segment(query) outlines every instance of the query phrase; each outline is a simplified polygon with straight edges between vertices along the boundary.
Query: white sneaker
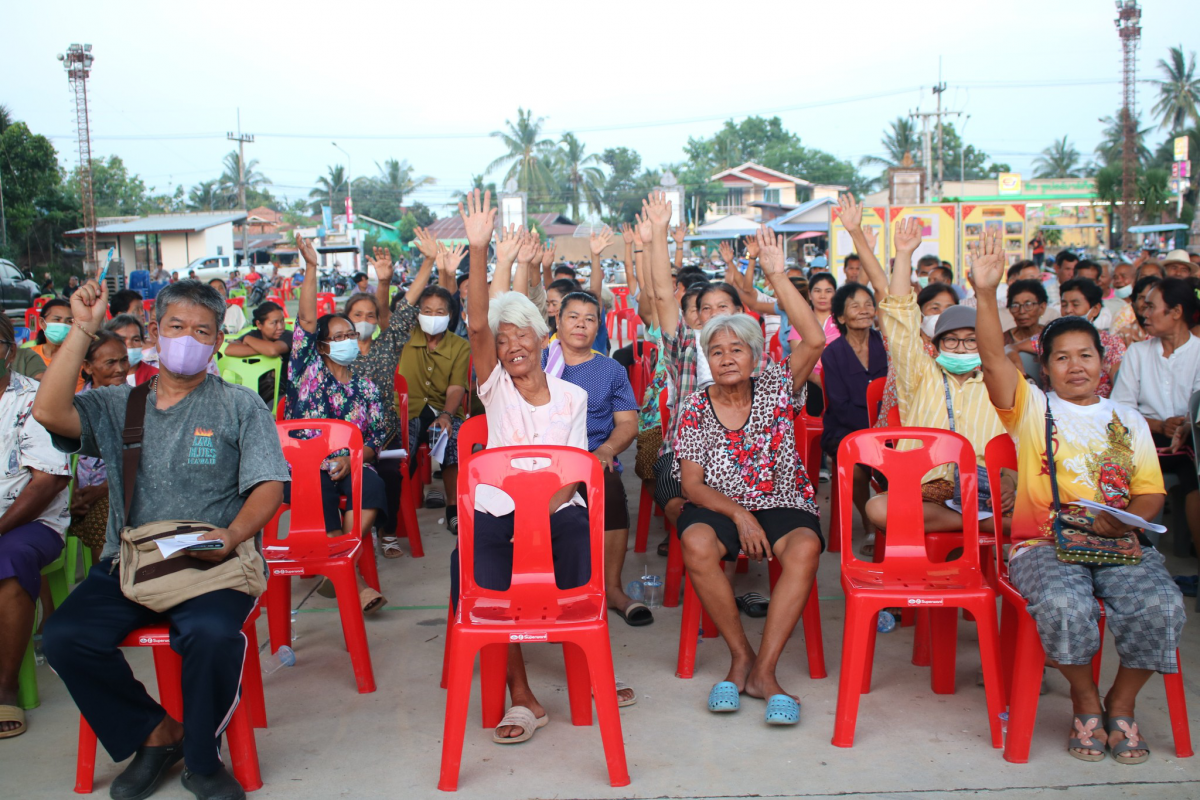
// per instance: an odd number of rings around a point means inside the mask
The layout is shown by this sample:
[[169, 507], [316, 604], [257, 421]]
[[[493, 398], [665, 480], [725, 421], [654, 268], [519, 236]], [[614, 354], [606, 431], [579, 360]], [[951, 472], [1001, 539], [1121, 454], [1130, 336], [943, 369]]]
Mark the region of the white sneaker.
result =
[[831, 473], [826, 469], [819, 469], [819, 483], [828, 483], [831, 479]]

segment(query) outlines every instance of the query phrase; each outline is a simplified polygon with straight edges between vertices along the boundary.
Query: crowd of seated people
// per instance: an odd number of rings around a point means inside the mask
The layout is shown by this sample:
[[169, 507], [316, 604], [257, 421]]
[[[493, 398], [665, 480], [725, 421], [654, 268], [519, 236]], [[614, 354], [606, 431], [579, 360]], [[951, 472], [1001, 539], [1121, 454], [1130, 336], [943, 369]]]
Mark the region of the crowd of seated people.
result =
[[[840, 198], [838, 215], [856, 249], [836, 275], [824, 267], [805, 274], [785, 262], [786, 242], [767, 229], [720, 248], [723, 281], [682, 262], [685, 228], [670, 229], [671, 207], [655, 192], [623, 230], [625, 293], [641, 319], [640, 343], [614, 349], [606, 313], [617, 306], [599, 260], [615, 239], [607, 227], [589, 237], [590, 277], [555, 259], [554, 245], [521, 228], [496, 229], [489, 196], [473, 191], [461, 211], [469, 246], [448, 248], [422, 228], [415, 232], [422, 263], [406, 288], [392, 296], [393, 258], [385, 248], [372, 253], [376, 285], [363, 272], [339, 311], [317, 315], [318, 257], [311, 241], [296, 237], [303, 269], [294, 328], [284, 307], [268, 300], [248, 309], [230, 302], [227, 281], [175, 281], [161, 291], [150, 320], [137, 292], [108, 293], [92, 281], [41, 306], [42, 327], [32, 347], [19, 348], [0, 320], [4, 413], [35, 432], [19, 442], [8, 502], [23, 504], [20, 527], [0, 519], [0, 604], [0, 624], [32, 629], [32, 606], [43, 594], [38, 571], [61, 552], [63, 534], [74, 533], [110, 569], [123, 525], [194, 514], [218, 525], [224, 553], [262, 527], [291, 491], [273, 419], [344, 419], [362, 432], [365, 467], [355, 476], [347, 452], [330, 453], [320, 469], [325, 528], [331, 536], [354, 532], [389, 559], [404, 555], [397, 529], [406, 481], [420, 481], [419, 447], [440, 441], [441, 489], [418, 495], [427, 508], [446, 506], [446, 529], [457, 535], [460, 514], [471, 514], [476, 583], [501, 591], [511, 582], [516, 499], [481, 485], [470, 509], [459, 509], [458, 433], [469, 414], [487, 415], [487, 446], [564, 445], [592, 453], [604, 468], [604, 587], [612, 615], [637, 628], [656, 622], [651, 607], [627, 595], [623, 576], [631, 522], [623, 472], [631, 466], [674, 528], [691, 585], [730, 650], [729, 671], [707, 694], [710, 712], [737, 712], [743, 695], [765, 700], [767, 724], [799, 723], [798, 691], [781, 686], [775, 668], [809, 598], [825, 541], [816, 497], [820, 464], [809, 464], [794, 431], [801, 415], [823, 415], [821, 450], [833, 469], [844, 438], [887, 421], [894, 407], [903, 426], [951, 431], [965, 437], [976, 453], [982, 530], [1012, 529], [1011, 581], [1027, 599], [1050, 662], [1070, 682], [1074, 709], [1068, 752], [1076, 758], [1141, 763], [1150, 751], [1136, 724], [1134, 699], [1150, 674], [1178, 670], [1174, 655], [1183, 622], [1181, 594], [1149, 539], [1142, 539], [1140, 563], [1107, 569], [1055, 560], [1052, 496], [1094, 499], [1152, 520], [1163, 510], [1165, 472], [1178, 482], [1177, 527], [1200, 540], [1200, 486], [1190, 445], [1192, 394], [1200, 390], [1200, 278], [1190, 257], [1112, 265], [1060, 252], [1050, 273], [1031, 260], [1008, 263], [995, 234], [980, 237], [967, 290], [936, 254], [913, 260], [923, 239], [917, 219], [897, 219], [887, 266], [854, 198]], [[136, 757], [117, 782], [132, 795], [154, 786], [167, 767], [182, 758], [188, 788], [232, 790], [210, 744], [229, 702], [240, 598], [209, 597], [199, 620], [167, 613], [183, 625], [209, 625], [183, 659], [211, 664], [211, 677], [192, 686], [188, 717], [175, 721], [115, 667], [119, 624], [142, 625], [153, 616], [123, 597], [113, 577], [93, 571], [46, 626], [46, 654], [113, 758]], [[179, 435], [165, 432], [173, 412], [198, 431], [220, 410], [255, 432], [229, 445], [233, 460], [194, 497], [151, 508], [169, 487]], [[568, 485], [554, 497], [549, 512], [556, 585], [581, 587], [592, 573], [585, 494]], [[162, 468], [126, 509], [123, 487], [106, 464], [119, 460], [124, 409], [132, 392], [148, 384], [146, 436], [155, 425], [165, 443], [147, 449], [140, 471]], [[508, 652], [509, 707], [492, 738], [503, 745], [528, 741], [549, 720], [527, 677], [523, 649], [514, 643]], [[949, 465], [924, 475], [920, 492], [926, 532], [963, 530], [961, 481]], [[852, 487], [866, 556], [886, 540], [889, 493], [856, 464]], [[1122, 666], [1103, 699], [1087, 667], [1100, 643], [1093, 596], [1104, 598]], [[0, 739], [25, 730], [11, 707], [24, 634], [0, 643]], [[743, 556], [779, 564], [771, 596], [736, 595], [723, 564]], [[1002, 474], [999, 497], [991, 497], [983, 457], [989, 441], [1007, 434], [1017, 442], [1019, 470]], [[278, 359], [278, 373], [245, 388], [219, 378], [218, 358]], [[387, 600], [359, 578], [358, 600], [365, 613], [377, 612]], [[1133, 530], [1101, 513], [1096, 531], [1116, 539]], [[753, 645], [739, 616], [766, 616], [760, 642]], [[355, 520], [339, 506], [361, 485], [363, 514]], [[635, 396], [629, 373], [650, 359], [645, 389]], [[882, 407], [868, 407], [867, 386], [885, 379]], [[397, 413], [397, 375], [407, 386], [408, 419]], [[451, 601], [459, 601], [458, 550], [451, 556]], [[638, 701], [633, 687], [617, 680], [620, 705]], [[1051, 452], [1058, 488], [1038, 468]], [[759, 597], [762, 614], [750, 614], [748, 597]], [[407, 459], [388, 457], [408, 439]], [[72, 476], [65, 452], [80, 455]], [[59, 499], [73, 476], [74, 497]]]

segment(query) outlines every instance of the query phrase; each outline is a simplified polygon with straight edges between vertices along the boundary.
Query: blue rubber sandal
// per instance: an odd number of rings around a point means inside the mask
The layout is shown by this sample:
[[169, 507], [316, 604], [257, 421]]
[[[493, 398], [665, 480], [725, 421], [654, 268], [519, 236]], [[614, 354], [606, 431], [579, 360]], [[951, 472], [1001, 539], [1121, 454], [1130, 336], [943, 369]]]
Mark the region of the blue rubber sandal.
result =
[[799, 722], [800, 714], [800, 704], [790, 696], [785, 694], [775, 694], [768, 700], [765, 718], [766, 724], [777, 725], [794, 725]]
[[726, 713], [739, 711], [740, 705], [740, 693], [735, 683], [728, 681], [723, 681], [714, 685], [710, 692], [708, 700], [708, 711], [715, 713]]

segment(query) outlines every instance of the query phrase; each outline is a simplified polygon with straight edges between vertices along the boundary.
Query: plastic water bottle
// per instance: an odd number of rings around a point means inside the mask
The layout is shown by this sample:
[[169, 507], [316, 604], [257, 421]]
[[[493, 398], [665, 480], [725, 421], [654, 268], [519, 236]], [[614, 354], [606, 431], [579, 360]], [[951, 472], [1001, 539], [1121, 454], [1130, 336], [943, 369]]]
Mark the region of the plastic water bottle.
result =
[[644, 598], [643, 583], [641, 579], [636, 579], [630, 581], [625, 588], [625, 592], [630, 599], [635, 602], [644, 602]]
[[290, 637], [293, 642], [299, 638], [297, 630], [298, 610], [293, 608], [290, 613]]
[[34, 634], [33, 639], [34, 654], [36, 666], [43, 666], [46, 662], [43, 650], [42, 639], [42, 634]]
[[646, 606], [653, 609], [662, 607], [663, 593], [663, 581], [658, 575], [644, 575], [642, 579], [642, 585], [643, 601]]
[[296, 659], [294, 651], [287, 645], [280, 647], [278, 651], [262, 660], [262, 671], [265, 675], [269, 675], [275, 672], [281, 667], [285, 666], [290, 667], [295, 665]]
[[1009, 714], [1007, 710], [998, 714], [1002, 733], [1002, 737], [1006, 737], [1008, 720], [1009, 720]]
[[877, 632], [882, 633], [888, 633], [895, 629], [896, 625], [896, 617], [889, 611], [883, 610], [879, 612], [877, 622]]

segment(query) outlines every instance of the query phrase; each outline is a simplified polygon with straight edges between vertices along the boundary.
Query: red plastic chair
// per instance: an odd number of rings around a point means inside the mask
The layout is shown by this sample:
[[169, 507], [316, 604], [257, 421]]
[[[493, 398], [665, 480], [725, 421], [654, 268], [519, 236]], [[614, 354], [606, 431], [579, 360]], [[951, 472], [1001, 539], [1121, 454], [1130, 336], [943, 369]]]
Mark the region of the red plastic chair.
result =
[[[467, 479], [459, 497], [459, 508], [473, 509], [476, 487], [482, 483], [494, 486], [517, 499], [515, 529], [522, 533], [514, 538], [513, 571], [510, 589], [502, 591], [483, 589], [474, 580], [473, 514], [461, 515], [459, 539], [461, 591], [451, 633], [447, 700], [439, 790], [457, 790], [475, 657], [480, 652], [483, 724], [486, 729], [498, 725], [503, 715], [507, 653], [509, 643], [562, 643], [574, 725], [591, 725], [591, 699], [594, 695], [611, 785], [624, 786], [630, 783], [623, 744], [607, 619], [603, 573], [603, 479], [601, 463], [588, 453], [568, 447], [503, 447], [476, 453], [460, 469]], [[555, 584], [547, 509], [552, 495], [563, 485], [584, 481], [589, 514], [591, 577], [584, 586], [560, 591]], [[516, 469], [510, 461], [517, 458], [547, 458], [550, 464], [535, 470]]]
[[[241, 701], [237, 704], [226, 730], [233, 775], [245, 791], [251, 792], [263, 787], [253, 727], [267, 728], [258, 642], [255, 624], [259, 613], [257, 605], [242, 628], [247, 639], [246, 656], [243, 664]], [[135, 629], [121, 643], [121, 647], [152, 647], [161, 705], [176, 720], [183, 719], [182, 672], [182, 657], [170, 647], [169, 625], [164, 624]], [[87, 794], [93, 791], [97, 744], [97, 737], [81, 715], [78, 740], [75, 793]]]
[[41, 308], [52, 298], [48, 296], [43, 295], [34, 299], [32, 307], [34, 311], [40, 312]]
[[637, 329], [643, 322], [634, 309], [625, 308], [609, 312], [607, 322], [610, 340], [616, 340], [618, 347], [623, 347], [627, 340], [632, 342], [637, 340]]
[[285, 319], [290, 319], [290, 314], [287, 308], [285, 298], [279, 295], [271, 295], [266, 298], [265, 302], [273, 302], [281, 307]]
[[[882, 405], [884, 392], [886, 387], [887, 377], [876, 379], [870, 382], [867, 389], [867, 400], [868, 418], [872, 425], [878, 417], [879, 411]], [[889, 409], [886, 423], [887, 427], [901, 427], [898, 405]]]
[[[643, 553], [647, 551], [650, 518], [655, 504], [652, 490], [646, 481], [642, 481], [639, 498], [638, 515], [636, 527], [634, 553]], [[667, 391], [664, 387], [658, 399], [661, 413], [670, 413], [666, 410], [667, 400]], [[665, 436], [666, 425], [662, 425]]]
[[290, 299], [294, 297], [294, 288], [292, 278], [288, 277], [283, 280], [281, 290], [284, 298]]
[[156, 301], [153, 299], [143, 299], [143, 309], [147, 320], [154, 320], [155, 305]]
[[318, 318], [324, 315], [337, 313], [335, 295], [331, 293], [319, 292], [317, 295], [317, 304], [316, 313]]
[[25, 322], [24, 327], [28, 328], [31, 332], [30, 336], [31, 340], [35, 338], [39, 330], [41, 330], [43, 321], [39, 313], [39, 310], [31, 307], [26, 310], [25, 315]]
[[244, 309], [245, 305], [245, 296], [239, 296], [227, 299], [227, 305], [235, 305], [239, 307]]
[[398, 523], [397, 530], [402, 531], [408, 540], [412, 558], [419, 558], [424, 556], [423, 546], [416, 511], [422, 500], [421, 486], [418, 476], [409, 477], [409, 465], [412, 459], [420, 457], [420, 453], [414, 453], [410, 446], [408, 420], [408, 388], [406, 380], [397, 368], [395, 375], [395, 389], [398, 400], [398, 417], [400, 421], [401, 446], [408, 454], [401, 462], [402, 485], [400, 507], [396, 510]]
[[615, 299], [614, 306], [615, 310], [624, 310], [629, 308], [628, 298], [630, 291], [630, 287], [626, 286], [614, 286], [609, 288], [613, 294]]
[[[668, 556], [664, 587], [663, 607], [678, 607], [680, 600], [680, 595], [682, 587], [684, 567], [681, 547], [675, 526], [667, 519], [664, 512], [664, 527], [666, 531], [668, 540]], [[667, 391], [660, 395], [660, 416], [664, 439], [668, 434], [671, 413], [667, 401]], [[647, 491], [643, 486], [643, 494]]]
[[[702, 629], [704, 638], [715, 638], [719, 635], [713, 622], [703, 607], [686, 574], [684, 584], [684, 596], [676, 677], [683, 679], [693, 678], [697, 647], [698, 634]], [[815, 579], [802, 616], [810, 679], [822, 679], [827, 677], [825, 663], [817, 583]], [[773, 590], [781, 571], [778, 560], [770, 560], [768, 564], [770, 586]], [[744, 563], [748, 565], [749, 559], [743, 554], [736, 560], [739, 567]]]
[[[889, 481], [888, 518], [897, 521], [880, 562], [864, 562], [855, 557], [852, 547], [842, 549], [842, 581], [846, 603], [841, 670], [833, 745], [852, 747], [861, 693], [869, 693], [878, 611], [891, 607], [930, 609], [934, 645], [932, 688], [936, 694], [953, 693], [958, 607], [968, 610], [977, 622], [988, 718], [993, 747], [1003, 747], [999, 714], [1004, 708], [995, 594], [984, 578], [980, 562], [975, 455], [966, 438], [943, 430], [912, 428], [900, 430], [860, 430], [849, 435], [840, 444], [837, 461], [837, 480], [843, 485], [836, 512], [847, 531], [853, 519], [852, 486], [854, 465], [860, 464], [880, 470]], [[953, 562], [932, 565], [927, 552], [921, 505], [921, 478], [934, 467], [949, 463], [958, 465], [964, 508], [963, 556]], [[920, 449], [895, 450], [896, 441], [919, 441]]]
[[[1027, 763], [1036, 719], [1045, 659], [1045, 654], [1035, 622], [1026, 609], [1026, 601], [1010, 581], [1003, 549], [997, 549], [994, 563], [997, 592], [1001, 599], [1001, 646], [1005, 697], [1009, 707], [1009, 719], [1005, 741], [1004, 759], [1013, 763]], [[1188, 758], [1194, 755], [1191, 739], [1180, 653], [1177, 649], [1180, 672], [1162, 675], [1177, 758]], [[1017, 455], [1010, 436], [998, 436], [988, 444], [986, 462], [993, 496], [1000, 496], [1000, 468], [1017, 469]], [[1099, 632], [1101, 645], [1092, 662], [1094, 682], [1099, 682], [1106, 622], [1103, 603], [1098, 599], [1100, 606]]]
[[[302, 419], [276, 423], [281, 445], [292, 471], [291, 504], [282, 506], [264, 530], [263, 549], [269, 568], [267, 600], [269, 629], [272, 653], [291, 642], [290, 618], [291, 578], [324, 575], [334, 584], [345, 638], [360, 693], [371, 693], [376, 689], [354, 566], [366, 557], [374, 565], [373, 546], [356, 532], [330, 537], [326, 533], [321, 499], [320, 466], [329, 453], [342, 449], [350, 449], [351, 475], [361, 476], [363, 468], [363, 445], [361, 432], [353, 424], [339, 420]], [[353, 481], [350, 505], [356, 527], [362, 511], [361, 479]], [[283, 512], [291, 508], [289, 529], [286, 538], [279, 537], [279, 521]], [[291, 438], [292, 431], [318, 431], [319, 435], [310, 439]], [[364, 567], [364, 579], [378, 591], [378, 575], [368, 576]]]
[[783, 362], [783, 351], [779, 336], [779, 332], [778, 329], [769, 341], [769, 352], [770, 356], [775, 362]]

